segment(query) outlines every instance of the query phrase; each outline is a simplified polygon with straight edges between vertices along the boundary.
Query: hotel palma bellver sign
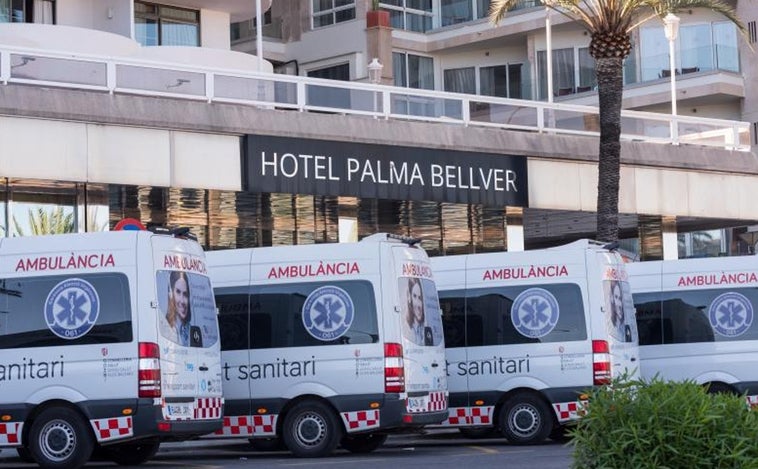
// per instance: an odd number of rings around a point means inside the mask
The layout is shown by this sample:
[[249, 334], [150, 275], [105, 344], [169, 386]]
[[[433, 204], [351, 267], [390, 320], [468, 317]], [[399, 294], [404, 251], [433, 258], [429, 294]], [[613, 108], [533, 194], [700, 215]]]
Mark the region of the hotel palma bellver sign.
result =
[[505, 155], [458, 151], [297, 138], [248, 135], [244, 139], [244, 189], [251, 192], [305, 194], [385, 199], [429, 201], [496, 206], [528, 206], [526, 156]]

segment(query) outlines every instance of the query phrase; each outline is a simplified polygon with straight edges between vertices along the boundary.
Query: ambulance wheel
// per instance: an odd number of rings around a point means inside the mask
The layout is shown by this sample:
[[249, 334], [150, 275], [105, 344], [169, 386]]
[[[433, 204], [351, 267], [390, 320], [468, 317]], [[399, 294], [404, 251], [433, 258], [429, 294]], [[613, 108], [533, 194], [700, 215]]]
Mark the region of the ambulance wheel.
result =
[[24, 447], [17, 447], [16, 449], [18, 456], [23, 462], [30, 463], [35, 463], [35, 461], [31, 453], [28, 448]]
[[734, 389], [730, 386], [726, 384], [718, 382], [708, 383], [704, 385], [707, 393], [710, 394], [732, 394], [736, 395], [737, 394]]
[[148, 441], [141, 442], [122, 444], [104, 447], [107, 459], [116, 463], [116, 464], [126, 466], [139, 465], [153, 458], [158, 452], [160, 445], [159, 441]]
[[513, 444], [522, 445], [539, 444], [547, 438], [553, 428], [553, 420], [550, 408], [537, 396], [526, 393], [519, 393], [509, 398], [504, 404], [500, 413], [500, 428], [505, 437]]
[[273, 438], [250, 438], [249, 442], [251, 446], [254, 450], [263, 452], [276, 451], [286, 450], [287, 449], [284, 443], [281, 438], [275, 437]]
[[342, 435], [342, 429], [334, 412], [324, 403], [317, 401], [302, 401], [287, 412], [283, 426], [283, 439], [288, 449], [297, 457], [322, 457], [331, 454], [338, 444]]
[[570, 441], [571, 437], [569, 429], [566, 425], [559, 425], [552, 429], [549, 435], [550, 439], [557, 442], [565, 442]]
[[67, 469], [80, 468], [88, 461], [92, 453], [94, 445], [93, 439], [86, 424], [80, 415], [72, 409], [63, 407], [52, 407], [42, 411], [33, 421], [29, 435], [29, 449], [31, 454], [40, 467], [54, 469], [63, 468]]
[[388, 434], [371, 433], [366, 434], [362, 434], [342, 437], [341, 447], [353, 453], [369, 453], [379, 448], [387, 440]]

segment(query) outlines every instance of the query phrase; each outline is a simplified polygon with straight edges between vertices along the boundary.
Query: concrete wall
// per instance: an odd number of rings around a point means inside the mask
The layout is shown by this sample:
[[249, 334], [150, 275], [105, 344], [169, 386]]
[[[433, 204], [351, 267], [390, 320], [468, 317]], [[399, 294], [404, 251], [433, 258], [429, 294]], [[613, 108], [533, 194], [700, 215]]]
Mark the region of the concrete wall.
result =
[[233, 136], [211, 135], [168, 130], [11, 117], [0, 117], [0, 172], [3, 176], [71, 181], [232, 190], [241, 189], [239, 139]]
[[[12, 85], [0, 86], [0, 115], [13, 116], [0, 123], [0, 175], [78, 180], [85, 176], [96, 182], [135, 183], [205, 188], [239, 188], [240, 180], [238, 137], [246, 133], [459, 150], [500, 154], [528, 155], [530, 207], [593, 211], [595, 206], [597, 139], [431, 123], [379, 120], [359, 117], [261, 109], [250, 106], [189, 101]], [[707, 216], [741, 219], [758, 219], [758, 204], [753, 203], [758, 189], [758, 157], [752, 153], [684, 145], [678, 146], [637, 142], [622, 142], [621, 212], [656, 215]], [[21, 116], [69, 121], [55, 122], [22, 119]], [[74, 169], [64, 174], [61, 159]]]

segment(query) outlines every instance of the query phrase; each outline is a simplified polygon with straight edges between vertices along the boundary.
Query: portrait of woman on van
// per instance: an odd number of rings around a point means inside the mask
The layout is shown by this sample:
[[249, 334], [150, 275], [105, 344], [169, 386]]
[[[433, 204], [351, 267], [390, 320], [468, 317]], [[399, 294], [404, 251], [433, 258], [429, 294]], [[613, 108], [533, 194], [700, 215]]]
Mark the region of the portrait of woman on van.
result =
[[191, 326], [190, 328], [191, 314], [189, 296], [189, 285], [187, 274], [181, 271], [171, 271], [169, 278], [167, 311], [165, 316], [167, 328], [164, 329], [163, 334], [171, 340], [183, 346], [190, 346], [190, 338]]
[[611, 334], [625, 342], [631, 342], [631, 331], [630, 327], [625, 320], [623, 294], [622, 286], [621, 282], [615, 281], [610, 281], [610, 293], [608, 297], [610, 305], [609, 312], [612, 329]]
[[418, 278], [408, 278], [407, 301], [407, 312], [405, 324], [406, 324], [405, 334], [407, 338], [417, 345], [432, 345], [433, 339], [431, 328], [426, 327], [425, 318], [424, 297], [420, 279]]

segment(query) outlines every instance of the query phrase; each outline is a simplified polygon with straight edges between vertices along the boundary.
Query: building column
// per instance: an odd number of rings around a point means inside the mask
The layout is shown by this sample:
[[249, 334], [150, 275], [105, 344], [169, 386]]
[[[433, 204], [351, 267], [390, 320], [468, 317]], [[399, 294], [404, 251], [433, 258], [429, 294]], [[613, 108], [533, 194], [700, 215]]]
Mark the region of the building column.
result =
[[674, 260], [678, 259], [678, 237], [676, 221], [676, 216], [663, 216], [661, 221], [663, 252], [663, 260]]
[[509, 206], [505, 208], [505, 243], [507, 251], [524, 251], [524, 239], [523, 216], [523, 207], [511, 207]]
[[[373, 58], [377, 58], [382, 65], [381, 76], [381, 83], [387, 85], [394, 85], [392, 53], [392, 28], [388, 26], [379, 25], [377, 26], [368, 27], [366, 31], [367, 53], [366, 64], [370, 63]], [[356, 76], [363, 76], [360, 72]], [[363, 71], [367, 74], [368, 70]]]
[[639, 255], [641, 261], [678, 259], [678, 249], [676, 217], [674, 216], [638, 215], [638, 231], [640, 244]]

